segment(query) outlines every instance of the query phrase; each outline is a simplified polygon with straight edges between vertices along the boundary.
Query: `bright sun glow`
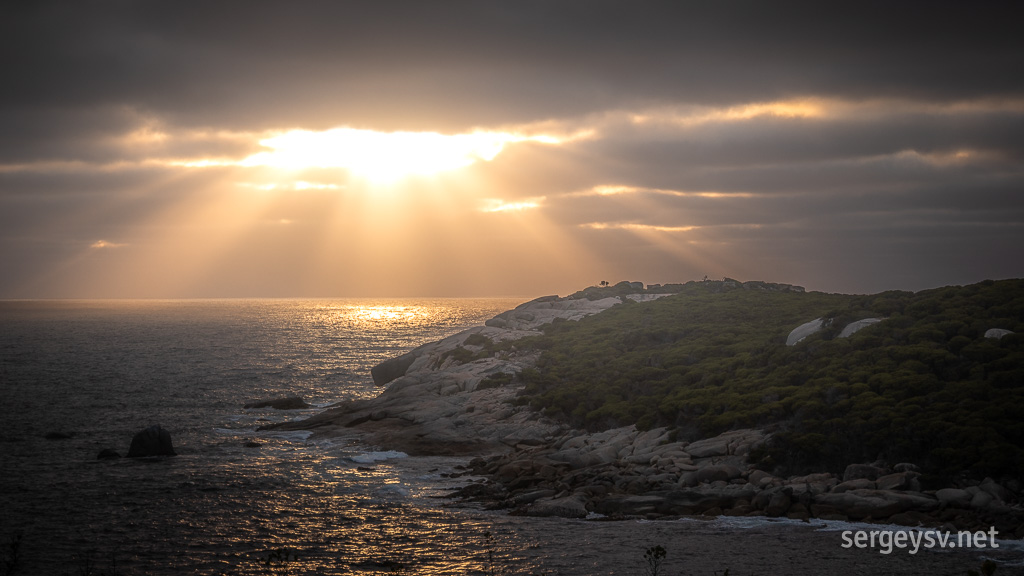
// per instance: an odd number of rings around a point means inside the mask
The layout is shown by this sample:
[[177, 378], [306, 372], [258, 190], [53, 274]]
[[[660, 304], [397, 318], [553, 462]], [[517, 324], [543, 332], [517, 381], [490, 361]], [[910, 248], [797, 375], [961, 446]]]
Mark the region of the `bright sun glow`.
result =
[[286, 169], [325, 168], [343, 168], [374, 181], [393, 181], [410, 175], [428, 175], [468, 166], [480, 160], [489, 161], [498, 155], [508, 143], [530, 141], [557, 144], [560, 140], [551, 136], [537, 135], [530, 136], [499, 132], [476, 132], [465, 134], [448, 135], [432, 132], [393, 132], [389, 133], [349, 128], [338, 128], [321, 132], [294, 130], [278, 134], [260, 141], [261, 145], [272, 150], [251, 155], [240, 163], [244, 166], [264, 166]]

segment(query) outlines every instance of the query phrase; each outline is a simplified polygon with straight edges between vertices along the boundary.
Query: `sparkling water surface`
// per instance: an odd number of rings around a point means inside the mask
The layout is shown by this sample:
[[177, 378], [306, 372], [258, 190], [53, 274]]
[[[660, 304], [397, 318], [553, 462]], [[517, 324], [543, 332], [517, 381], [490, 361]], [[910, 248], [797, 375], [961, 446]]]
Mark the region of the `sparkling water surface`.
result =
[[[460, 299], [456, 300], [240, 300], [159, 301], [21, 301], [0, 303], [0, 377], [3, 383], [0, 491], [3, 538], [21, 533], [20, 557], [29, 573], [75, 572], [90, 561], [102, 568], [113, 558], [121, 573], [265, 573], [282, 555], [292, 573], [344, 572], [351, 569], [388, 570], [408, 563], [414, 551], [419, 572], [437, 561], [450, 566], [446, 530], [474, 530], [435, 504], [447, 479], [439, 475], [458, 462], [417, 459], [397, 467], [400, 457], [376, 461], [373, 447], [310, 442], [304, 433], [256, 433], [256, 427], [267, 422], [307, 417], [317, 411], [243, 410], [246, 401], [297, 394], [316, 406], [379, 394], [368, 373], [380, 361], [481, 322], [520, 303], [521, 299]], [[170, 431], [179, 457], [154, 460], [96, 460], [97, 452], [108, 447], [125, 454], [134, 432], [156, 423]]]
[[[316, 406], [379, 394], [368, 373], [378, 362], [474, 325], [516, 305], [525, 299], [378, 300], [28, 301], [0, 301], [0, 548], [8, 560], [12, 538], [21, 536], [16, 574], [644, 574], [643, 550], [658, 544], [670, 551], [662, 574], [710, 574], [730, 569], [732, 574], [817, 574], [831, 566], [878, 559], [877, 553], [839, 549], [840, 536], [819, 526], [759, 521], [602, 522], [522, 517], [458, 506], [440, 497], [471, 479], [446, 477], [464, 458], [410, 458], [378, 447], [317, 440], [306, 433], [255, 432], [265, 422], [304, 418], [318, 411], [243, 410], [246, 401], [297, 394]], [[155, 423], [170, 431], [179, 456], [173, 458], [96, 460], [97, 452], [108, 447], [126, 454], [133, 433]], [[890, 566], [901, 574], [931, 574], [938, 567], [970, 566], [975, 559], [938, 552], [916, 557], [892, 557]], [[1005, 574], [1023, 555], [1019, 553], [1001, 568]]]

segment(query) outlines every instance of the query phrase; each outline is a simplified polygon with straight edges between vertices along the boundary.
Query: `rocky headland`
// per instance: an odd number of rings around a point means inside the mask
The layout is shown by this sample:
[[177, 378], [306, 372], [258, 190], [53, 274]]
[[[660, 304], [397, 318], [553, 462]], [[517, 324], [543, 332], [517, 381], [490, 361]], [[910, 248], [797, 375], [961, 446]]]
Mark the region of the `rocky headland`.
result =
[[[525, 407], [513, 405], [519, 388], [511, 384], [516, 374], [536, 364], [539, 353], [531, 350], [518, 350], [514, 347], [491, 356], [466, 362], [460, 361], [460, 354], [475, 355], [483, 351], [485, 342], [507, 342], [541, 334], [540, 328], [556, 319], [572, 321], [597, 313], [621, 303], [618, 297], [593, 300], [543, 297], [521, 305], [488, 321], [485, 326], [474, 327], [436, 342], [426, 344], [372, 368], [375, 384], [384, 387], [379, 397], [336, 405], [309, 419], [281, 424], [274, 428], [311, 430], [320, 435], [331, 437], [354, 435], [373, 445], [414, 455], [485, 455], [504, 454], [519, 447], [544, 445], [569, 432], [567, 427]], [[642, 299], [656, 298], [647, 294]]]
[[[688, 515], [757, 516], [849, 520], [979, 530], [993, 526], [1005, 537], [1024, 538], [1024, 509], [1021, 504], [1022, 486], [1017, 478], [960, 478], [941, 487], [923, 486], [920, 468], [912, 462], [851, 462], [841, 471], [784, 476], [765, 464], [763, 449], [774, 433], [773, 427], [733, 429], [708, 438], [684, 440], [670, 426], [641, 430], [632, 425], [597, 431], [582, 430], [516, 401], [524, 387], [516, 375], [537, 366], [541, 351], [516, 345], [516, 341], [541, 334], [544, 326], [553, 322], [576, 321], [630, 301], [645, 302], [671, 294], [671, 290], [623, 282], [611, 290], [587, 290], [565, 298], [550, 296], [527, 302], [478, 326], [418, 348], [373, 368], [372, 377], [384, 389], [377, 398], [338, 404], [308, 419], [271, 426], [278, 429], [304, 429], [326, 437], [352, 437], [387, 450], [399, 450], [412, 455], [458, 455], [472, 460], [451, 475], [467, 477], [468, 484], [454, 495], [515, 514], [542, 516], [663, 519]], [[802, 287], [760, 282], [741, 283], [729, 280], [711, 288], [803, 293]], [[793, 346], [829, 324], [820, 318], [795, 328], [784, 343]], [[841, 339], [883, 319], [869, 317], [838, 328]]]

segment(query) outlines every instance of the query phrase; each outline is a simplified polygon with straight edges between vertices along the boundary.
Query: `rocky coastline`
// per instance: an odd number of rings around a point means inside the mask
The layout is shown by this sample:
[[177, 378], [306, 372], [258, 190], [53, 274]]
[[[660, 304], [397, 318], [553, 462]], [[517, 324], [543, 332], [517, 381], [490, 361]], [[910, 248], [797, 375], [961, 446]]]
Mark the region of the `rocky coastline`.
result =
[[[376, 398], [335, 405], [309, 419], [273, 425], [266, 428], [310, 430], [322, 437], [350, 437], [389, 450], [399, 450], [412, 455], [445, 455], [472, 458], [468, 465], [452, 472], [469, 482], [453, 496], [520, 515], [618, 519], [633, 518], [666, 519], [684, 516], [757, 516], [860, 521], [961, 530], [985, 530], [993, 526], [1006, 538], [1024, 538], [1023, 488], [1019, 479], [966, 480], [937, 490], [922, 488], [920, 472], [913, 463], [851, 463], [841, 475], [826, 472], [781, 478], [757, 467], [750, 457], [771, 437], [771, 430], [735, 430], [693, 442], [678, 440], [664, 427], [642, 432], [631, 426], [594, 433], [575, 429], [513, 402], [519, 390], [514, 375], [536, 364], [539, 352], [515, 349], [515, 340], [539, 334], [543, 325], [556, 320], [570, 321], [601, 312], [628, 299], [641, 302], [668, 294], [646, 293], [594, 299], [550, 296], [530, 301], [479, 326], [423, 346], [373, 368], [372, 377], [385, 390]], [[511, 342], [511, 346], [484, 358], [480, 356], [484, 342]]]

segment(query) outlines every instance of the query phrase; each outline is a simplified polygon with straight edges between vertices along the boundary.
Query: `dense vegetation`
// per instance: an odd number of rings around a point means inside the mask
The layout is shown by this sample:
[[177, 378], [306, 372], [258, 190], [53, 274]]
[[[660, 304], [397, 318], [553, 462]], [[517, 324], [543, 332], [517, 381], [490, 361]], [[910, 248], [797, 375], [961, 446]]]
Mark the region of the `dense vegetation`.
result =
[[[697, 438], [736, 428], [770, 426], [776, 433], [763, 462], [792, 473], [822, 469], [840, 472], [847, 463], [883, 460], [915, 462], [935, 478], [962, 473], [1021, 476], [1024, 466], [1024, 334], [1024, 280], [1009, 280], [911, 293], [889, 292], [864, 296], [780, 291], [759, 283], [697, 282], [672, 287], [679, 293], [643, 304], [629, 302], [578, 322], [555, 322], [541, 336], [517, 342], [516, 346], [543, 350], [538, 367], [520, 375], [527, 385], [520, 400], [572, 424], [594, 430], [635, 423], [642, 428], [670, 426], [682, 437]], [[832, 320], [828, 327], [794, 346], [786, 346], [786, 336], [797, 326], [818, 317]], [[836, 337], [847, 323], [869, 317], [886, 318], [845, 339]], [[990, 327], [1017, 332], [999, 339], [983, 337]]]

